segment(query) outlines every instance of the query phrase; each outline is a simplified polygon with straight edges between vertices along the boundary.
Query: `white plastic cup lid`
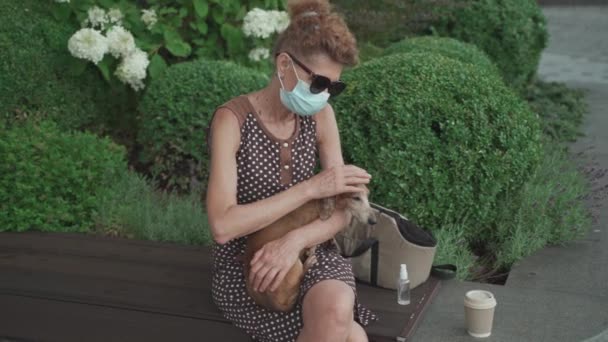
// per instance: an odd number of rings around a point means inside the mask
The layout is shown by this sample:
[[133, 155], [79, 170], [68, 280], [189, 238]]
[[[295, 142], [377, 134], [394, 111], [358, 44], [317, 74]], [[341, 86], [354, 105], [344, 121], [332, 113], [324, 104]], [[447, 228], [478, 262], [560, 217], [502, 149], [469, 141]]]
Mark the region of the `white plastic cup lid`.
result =
[[497, 303], [495, 297], [491, 292], [483, 290], [472, 290], [467, 292], [465, 296], [464, 303], [467, 307], [474, 309], [489, 309], [495, 307]]

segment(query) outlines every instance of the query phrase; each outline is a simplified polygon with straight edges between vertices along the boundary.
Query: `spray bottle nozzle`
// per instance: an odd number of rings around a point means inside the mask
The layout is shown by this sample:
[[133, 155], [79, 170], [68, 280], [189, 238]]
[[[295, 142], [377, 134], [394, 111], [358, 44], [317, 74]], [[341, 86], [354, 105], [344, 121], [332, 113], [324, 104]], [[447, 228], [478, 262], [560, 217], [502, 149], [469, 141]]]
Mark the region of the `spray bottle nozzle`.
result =
[[407, 267], [406, 264], [401, 264], [400, 271], [400, 278], [403, 279], [408, 279]]

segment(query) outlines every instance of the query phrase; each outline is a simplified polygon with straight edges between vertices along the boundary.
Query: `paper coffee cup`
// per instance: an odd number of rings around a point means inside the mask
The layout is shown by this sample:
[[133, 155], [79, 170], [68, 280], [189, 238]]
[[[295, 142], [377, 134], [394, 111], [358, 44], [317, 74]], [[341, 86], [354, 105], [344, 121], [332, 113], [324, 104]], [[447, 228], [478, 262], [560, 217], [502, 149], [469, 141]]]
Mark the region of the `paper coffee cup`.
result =
[[466, 293], [464, 301], [465, 317], [465, 322], [467, 331], [472, 337], [482, 338], [490, 336], [492, 329], [495, 307], [497, 303], [495, 298], [491, 292], [482, 290], [471, 290]]

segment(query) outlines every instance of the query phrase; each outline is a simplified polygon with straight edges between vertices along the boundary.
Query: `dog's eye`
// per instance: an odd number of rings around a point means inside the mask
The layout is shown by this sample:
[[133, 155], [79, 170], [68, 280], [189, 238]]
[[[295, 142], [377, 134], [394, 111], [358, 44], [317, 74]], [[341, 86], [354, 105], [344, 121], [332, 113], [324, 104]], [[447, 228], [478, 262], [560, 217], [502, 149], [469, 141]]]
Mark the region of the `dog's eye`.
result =
[[362, 199], [359, 197], [353, 197], [354, 200], [359, 201]]

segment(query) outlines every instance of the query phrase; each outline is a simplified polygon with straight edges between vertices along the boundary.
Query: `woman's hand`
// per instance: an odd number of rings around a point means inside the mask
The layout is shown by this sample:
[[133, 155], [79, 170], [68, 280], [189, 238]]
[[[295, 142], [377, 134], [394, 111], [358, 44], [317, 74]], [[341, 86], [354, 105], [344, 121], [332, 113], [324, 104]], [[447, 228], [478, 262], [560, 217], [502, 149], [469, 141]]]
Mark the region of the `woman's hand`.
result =
[[312, 199], [316, 199], [334, 196], [341, 193], [348, 192], [359, 192], [364, 190], [353, 185], [370, 183], [371, 175], [361, 168], [354, 165], [337, 165], [324, 170], [307, 180], [311, 190]]
[[300, 247], [295, 240], [287, 235], [283, 237], [269, 242], [255, 253], [250, 265], [249, 280], [253, 285], [254, 291], [264, 292], [268, 287], [272, 292], [278, 287], [287, 273], [295, 263], [299, 256]]

